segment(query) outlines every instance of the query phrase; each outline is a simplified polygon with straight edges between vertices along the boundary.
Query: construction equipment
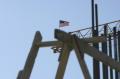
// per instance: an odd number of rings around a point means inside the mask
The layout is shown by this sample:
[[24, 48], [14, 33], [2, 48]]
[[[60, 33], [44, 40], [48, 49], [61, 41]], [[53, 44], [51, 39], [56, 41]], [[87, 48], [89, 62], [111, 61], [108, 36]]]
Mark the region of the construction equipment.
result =
[[[104, 36], [103, 37], [87, 38], [78, 38], [76, 35], [64, 32], [64, 31], [57, 29], [55, 29], [55, 39], [56, 37], [57, 41], [50, 41], [42, 42], [42, 37], [40, 33], [41, 32], [36, 32], [35, 37], [33, 41], [33, 43], [27, 59], [25, 64], [24, 68], [20, 71], [18, 76], [17, 79], [29, 79], [33, 68], [34, 64], [38, 51], [40, 47], [50, 47], [48, 46], [55, 47], [53, 46], [57, 47], [61, 48], [61, 51], [60, 52], [58, 51], [60, 54], [59, 66], [57, 72], [55, 79], [63, 79], [64, 75], [64, 74], [68, 60], [71, 50], [75, 50], [75, 53], [79, 62], [81, 68], [84, 76], [85, 78], [86, 79], [91, 79], [91, 77], [88, 69], [84, 59], [84, 54], [88, 54], [89, 55], [97, 60], [98, 60], [109, 66], [114, 69], [118, 71], [120, 71], [120, 63], [116, 61], [102, 52], [98, 50], [92, 46], [89, 45], [90, 43], [105, 42], [106, 40]], [[55, 49], [58, 50], [57, 48]]]
[[[96, 3], [94, 7], [94, 0], [91, 0], [92, 4], [91, 6], [92, 8], [92, 27], [86, 28], [71, 32], [68, 33], [63, 31], [59, 29], [55, 29], [55, 35], [54, 35], [57, 40], [53, 41], [42, 41], [42, 37], [39, 31], [36, 32], [31, 49], [30, 51], [24, 67], [23, 69], [19, 71], [19, 73], [17, 77], [17, 79], [29, 79], [34, 65], [35, 61], [39, 48], [44, 47], [51, 47], [54, 53], [60, 53], [60, 55], [58, 59], [59, 63], [58, 69], [56, 74], [55, 79], [63, 79], [69, 56], [71, 51], [74, 50], [78, 60], [85, 79], [92, 79], [85, 61], [84, 58], [84, 54], [88, 54], [89, 56], [93, 57], [93, 79], [100, 79], [100, 72], [99, 61], [101, 61], [103, 65], [103, 79], [108, 79], [108, 65], [110, 68], [110, 79], [113, 79], [113, 69], [115, 69], [115, 79], [118, 79], [118, 72], [120, 75], [120, 30], [116, 30], [116, 28], [120, 29], [120, 20], [118, 20], [103, 24], [99, 25], [98, 24], [98, 7]], [[102, 51], [99, 51], [99, 43], [101, 43], [102, 49]], [[114, 28], [113, 32], [111, 29], [111, 28]], [[115, 55], [113, 59], [113, 54]], [[114, 52], [111, 50], [114, 49]], [[112, 43], [114, 44], [112, 47]], [[95, 16], [94, 14], [95, 11]], [[99, 26], [99, 30], [98, 28]], [[109, 52], [108, 50], [109, 48]], [[112, 27], [111, 26], [112, 24]]]

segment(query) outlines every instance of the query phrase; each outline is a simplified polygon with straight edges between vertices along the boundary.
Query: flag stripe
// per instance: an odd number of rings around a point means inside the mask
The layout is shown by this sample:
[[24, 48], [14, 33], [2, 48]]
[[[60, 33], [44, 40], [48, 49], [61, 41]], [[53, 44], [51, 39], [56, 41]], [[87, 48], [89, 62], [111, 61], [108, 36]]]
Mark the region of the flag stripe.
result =
[[61, 20], [59, 22], [59, 27], [69, 26], [69, 22]]

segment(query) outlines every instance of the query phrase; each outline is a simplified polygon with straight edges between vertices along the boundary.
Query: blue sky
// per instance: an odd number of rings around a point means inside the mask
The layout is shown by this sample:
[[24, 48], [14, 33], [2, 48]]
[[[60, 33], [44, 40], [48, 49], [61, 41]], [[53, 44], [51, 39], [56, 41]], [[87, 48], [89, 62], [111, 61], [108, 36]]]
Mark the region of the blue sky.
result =
[[[43, 37], [43, 41], [52, 40], [54, 39], [54, 29], [59, 27], [59, 20], [66, 20], [70, 22], [70, 26], [68, 27], [62, 28], [63, 30], [68, 31], [72, 31], [91, 26], [91, 0], [0, 0], [0, 28], [1, 26], [0, 33], [1, 40], [0, 43], [0, 71], [0, 79], [16, 79], [17, 74], [19, 70], [23, 68], [27, 56], [30, 49], [31, 45], [34, 35], [37, 30], [41, 32]], [[35, 65], [30, 79], [54, 79], [58, 64], [58, 54], [54, 54], [52, 50], [49, 48], [41, 48], [37, 57]], [[95, 0], [97, 1], [95, 2], [99, 4], [99, 23], [105, 23], [110, 21], [119, 20], [120, 18], [120, 13], [119, 9], [120, 5], [120, 1], [118, 0]], [[72, 52], [69, 60], [64, 79], [83, 79], [83, 76], [76, 58], [75, 57], [74, 52]], [[92, 73], [92, 61], [89, 61], [90, 57], [88, 57], [87, 60], [88, 65], [91, 73]]]

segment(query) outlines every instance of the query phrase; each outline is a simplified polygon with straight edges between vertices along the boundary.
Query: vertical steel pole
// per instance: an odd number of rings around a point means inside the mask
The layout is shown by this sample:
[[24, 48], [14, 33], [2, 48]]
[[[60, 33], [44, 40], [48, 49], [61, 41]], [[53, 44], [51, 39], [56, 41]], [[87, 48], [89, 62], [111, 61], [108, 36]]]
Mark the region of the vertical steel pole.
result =
[[[110, 34], [108, 39], [110, 40], [108, 40], [109, 44], [109, 55], [112, 59], [112, 44], [111, 40], [112, 42], [111, 36]], [[111, 67], [110, 70], [110, 79], [113, 79], [113, 71]]]
[[94, 0], [91, 0], [91, 6], [92, 18], [92, 34], [94, 31]]
[[118, 46], [119, 58], [119, 63], [120, 61], [120, 31], [118, 31]]
[[[119, 58], [118, 56], [119, 59], [119, 63], [120, 61], [120, 29], [118, 32], [118, 50]], [[119, 79], [120, 79], [120, 71], [119, 73]]]
[[[104, 64], [102, 64], [103, 68], [103, 79], [108, 79], [108, 66]], [[107, 42], [103, 42], [102, 45], [102, 52], [103, 52], [107, 55], [108, 55], [107, 52]], [[108, 37], [107, 36], [107, 25], [105, 25], [104, 28], [104, 36]], [[106, 37], [106, 39], [107, 39], [107, 38]]]
[[[113, 28], [113, 34], [114, 32], [113, 36], [114, 44], [114, 57], [116, 61], [118, 61], [118, 57], [116, 56], [118, 56], [117, 51], [117, 38], [116, 31], [116, 27]], [[118, 79], [118, 73], [115, 69], [115, 79]]]
[[95, 4], [95, 10], [96, 22], [96, 26], [97, 36], [98, 34], [98, 6], [99, 5]]
[[[95, 6], [95, 15], [94, 15], [94, 0], [92, 0], [92, 31], [93, 37], [96, 36], [98, 36], [98, 12], [97, 3]], [[99, 65], [99, 61], [93, 58], [93, 79], [100, 79], [100, 74]], [[98, 49], [99, 49], [99, 44], [98, 43], [94, 43], [93, 46]], [[94, 17], [95, 16], [96, 16], [96, 28], [94, 24], [95, 19], [94, 21]]]

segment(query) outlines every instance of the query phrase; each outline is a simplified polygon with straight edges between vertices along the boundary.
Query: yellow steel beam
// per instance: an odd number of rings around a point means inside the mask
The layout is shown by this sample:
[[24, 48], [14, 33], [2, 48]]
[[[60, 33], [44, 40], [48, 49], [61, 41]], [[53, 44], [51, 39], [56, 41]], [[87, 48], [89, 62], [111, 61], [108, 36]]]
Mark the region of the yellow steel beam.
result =
[[87, 42], [88, 43], [96, 43], [108, 41], [106, 39], [106, 37], [102, 36], [98, 36], [96, 37], [85, 38], [81, 38], [81, 40], [83, 40]]
[[[80, 50], [84, 52], [85, 53], [86, 53], [91, 56], [97, 60], [101, 61], [102, 62], [107, 65], [108, 65], [112, 68], [118, 70], [116, 71], [120, 71], [120, 63], [116, 61], [102, 52], [99, 51], [95, 48], [88, 45], [88, 44], [90, 41], [90, 40], [94, 42], [98, 41], [100, 39], [96, 39], [97, 37], [94, 39], [95, 38], [90, 38], [86, 40], [83, 38], [84, 39], [77, 38], [78, 42], [78, 43], [81, 47]], [[70, 35], [70, 34], [65, 32], [58, 29], [56, 29], [55, 32], [55, 38], [56, 38], [61, 41], [71, 43], [72, 41], [72, 36], [74, 35]], [[102, 41], [103, 42], [106, 38], [105, 39], [101, 39]], [[99, 42], [101, 42], [100, 40]]]
[[[72, 35], [63, 31], [62, 31], [58, 29], [56, 29], [55, 32], [55, 38], [59, 40], [59, 41], [66, 42], [70, 42], [68, 43], [72, 42]], [[92, 43], [105, 42], [106, 41], [106, 37], [102, 36], [97, 36], [99, 37], [95, 37], [85, 38], [80, 38], [79, 41], [82, 40], [84, 40], [88, 43]]]
[[41, 47], [45, 47], [54, 46], [62, 46], [64, 44], [60, 41], [47, 41], [43, 42], [42, 42], [39, 44], [37, 44]]
[[34, 38], [31, 49], [28, 56], [23, 70], [22, 70], [20, 79], [30, 79], [30, 76], [35, 62], [36, 57], [38, 53], [39, 47], [39, 45], [36, 45], [39, 43], [40, 45], [41, 39], [42, 41], [42, 37], [40, 33], [40, 32], [37, 31]]
[[77, 42], [76, 38], [74, 36], [73, 41], [73, 45], [77, 58], [79, 62], [79, 66], [80, 65], [85, 79], [91, 79], [91, 77], [88, 69], [84, 59], [84, 53], [79, 49], [80, 47], [78, 43]]
[[91, 56], [97, 60], [98, 60], [109, 66], [114, 69], [118, 71], [120, 71], [120, 63], [116, 61], [110, 57], [108, 56], [104, 53], [91, 46], [88, 45], [87, 42], [86, 42], [82, 40], [80, 40], [78, 44], [82, 47], [80, 49], [85, 53]]
[[69, 47], [65, 44], [64, 43], [63, 52], [61, 54], [61, 59], [59, 63], [59, 65], [56, 75], [55, 79], [63, 79], [65, 71], [67, 64], [70, 53]]

